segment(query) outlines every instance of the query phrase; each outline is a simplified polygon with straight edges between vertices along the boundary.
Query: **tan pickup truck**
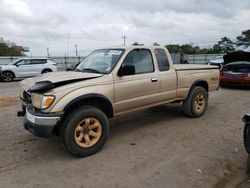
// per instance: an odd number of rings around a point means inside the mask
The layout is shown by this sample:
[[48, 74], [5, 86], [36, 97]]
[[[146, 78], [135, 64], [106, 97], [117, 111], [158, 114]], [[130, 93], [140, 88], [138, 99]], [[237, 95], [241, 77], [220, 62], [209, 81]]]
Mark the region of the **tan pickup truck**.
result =
[[200, 117], [206, 110], [208, 103], [208, 92], [218, 89], [219, 85], [219, 71], [217, 67], [206, 65], [174, 65], [167, 49], [159, 46], [120, 46], [120, 47], [100, 49], [93, 52], [85, 58], [83, 62], [79, 64], [74, 71], [49, 73], [33, 78], [26, 79], [21, 82], [20, 96], [23, 104], [23, 111], [18, 111], [18, 116], [25, 116], [24, 121], [24, 127], [36, 136], [45, 137], [50, 137], [53, 133], [60, 136], [63, 144], [68, 152], [74, 155], [81, 157], [87, 156], [96, 153], [102, 148], [108, 137], [109, 131], [109, 123], [108, 119], [123, 114], [147, 108], [174, 102], [182, 102], [183, 113], [187, 116], [192, 117]]

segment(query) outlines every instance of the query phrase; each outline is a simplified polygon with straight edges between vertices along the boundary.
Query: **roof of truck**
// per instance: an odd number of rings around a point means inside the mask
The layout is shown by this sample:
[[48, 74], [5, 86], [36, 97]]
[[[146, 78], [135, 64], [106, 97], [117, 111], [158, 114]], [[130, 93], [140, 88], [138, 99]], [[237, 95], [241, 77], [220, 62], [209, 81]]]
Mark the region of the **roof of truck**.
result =
[[128, 50], [137, 48], [139, 49], [143, 48], [150, 49], [161, 48], [165, 48], [164, 46], [156, 45], [142, 45], [138, 44], [140, 45], [135, 45], [121, 46], [116, 46], [104, 48], [99, 48], [102, 49], [123, 49]]

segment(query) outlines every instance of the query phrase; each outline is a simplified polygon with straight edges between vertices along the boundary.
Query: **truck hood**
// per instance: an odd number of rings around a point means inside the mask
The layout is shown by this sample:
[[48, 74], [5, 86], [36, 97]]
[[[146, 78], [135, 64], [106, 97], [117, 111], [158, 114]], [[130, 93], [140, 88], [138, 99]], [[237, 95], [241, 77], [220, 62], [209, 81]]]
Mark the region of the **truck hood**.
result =
[[239, 61], [249, 61], [250, 63], [250, 52], [237, 51], [239, 52], [235, 52], [229, 53], [223, 56], [224, 61], [223, 65], [225, 65], [232, 62]]
[[57, 71], [59, 72], [54, 72], [40, 75], [40, 76], [32, 78], [24, 79], [26, 80], [21, 81], [21, 86], [25, 91], [42, 93], [50, 90], [57, 87], [76, 82], [90, 79], [97, 78], [102, 76], [102, 74], [92, 73], [81, 72], [67, 71], [68, 72], [62, 71], [61, 72]]

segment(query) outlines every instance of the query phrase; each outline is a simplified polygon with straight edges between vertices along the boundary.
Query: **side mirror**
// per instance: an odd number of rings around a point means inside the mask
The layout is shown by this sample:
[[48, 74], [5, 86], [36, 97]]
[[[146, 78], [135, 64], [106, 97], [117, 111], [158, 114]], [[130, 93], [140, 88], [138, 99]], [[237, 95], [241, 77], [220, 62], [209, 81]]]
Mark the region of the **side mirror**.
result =
[[119, 77], [129, 75], [134, 75], [135, 73], [135, 66], [133, 65], [125, 65], [121, 67], [120, 68], [118, 72], [118, 75]]

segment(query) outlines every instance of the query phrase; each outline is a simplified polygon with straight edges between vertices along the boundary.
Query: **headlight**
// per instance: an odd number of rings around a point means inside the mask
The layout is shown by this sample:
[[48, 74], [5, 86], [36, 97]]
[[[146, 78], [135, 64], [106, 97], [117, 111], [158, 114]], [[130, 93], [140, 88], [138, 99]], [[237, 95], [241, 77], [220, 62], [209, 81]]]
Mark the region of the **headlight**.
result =
[[31, 101], [32, 101], [32, 105], [36, 108], [41, 109], [45, 109], [51, 106], [53, 103], [55, 99], [55, 96], [51, 95], [46, 95], [36, 94], [32, 94]]

